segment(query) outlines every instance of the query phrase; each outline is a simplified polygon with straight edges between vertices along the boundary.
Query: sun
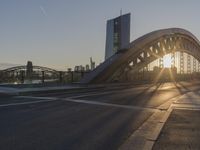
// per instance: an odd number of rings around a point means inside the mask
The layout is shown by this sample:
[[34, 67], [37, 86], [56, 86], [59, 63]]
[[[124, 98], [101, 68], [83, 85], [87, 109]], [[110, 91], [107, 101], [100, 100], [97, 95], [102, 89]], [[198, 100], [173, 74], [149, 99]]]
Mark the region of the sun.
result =
[[168, 54], [164, 56], [163, 59], [163, 64], [164, 68], [170, 68], [171, 66], [171, 56], [172, 55]]

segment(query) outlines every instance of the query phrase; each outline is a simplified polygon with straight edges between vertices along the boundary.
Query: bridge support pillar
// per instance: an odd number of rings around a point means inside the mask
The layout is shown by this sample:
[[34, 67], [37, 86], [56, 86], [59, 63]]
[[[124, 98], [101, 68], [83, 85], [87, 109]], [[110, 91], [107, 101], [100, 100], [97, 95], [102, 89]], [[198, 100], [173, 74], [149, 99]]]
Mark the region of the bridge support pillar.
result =
[[68, 76], [69, 82], [73, 82], [73, 75], [74, 75], [72, 70], [68, 70]]
[[73, 78], [74, 74], [72, 70], [71, 75], [71, 82], [75, 81], [73, 80], [74, 76]]
[[42, 71], [42, 83], [44, 83], [45, 77], [45, 73], [46, 72]]
[[59, 71], [59, 82], [62, 83], [63, 79], [63, 72], [61, 71]]
[[23, 85], [24, 82], [25, 72], [23, 71], [20, 72], [21, 76], [21, 82]]
[[84, 74], [83, 70], [82, 72], [81, 70], [81, 78], [83, 78]]
[[19, 77], [19, 72], [17, 70], [16, 74], [16, 78], [18, 81]]

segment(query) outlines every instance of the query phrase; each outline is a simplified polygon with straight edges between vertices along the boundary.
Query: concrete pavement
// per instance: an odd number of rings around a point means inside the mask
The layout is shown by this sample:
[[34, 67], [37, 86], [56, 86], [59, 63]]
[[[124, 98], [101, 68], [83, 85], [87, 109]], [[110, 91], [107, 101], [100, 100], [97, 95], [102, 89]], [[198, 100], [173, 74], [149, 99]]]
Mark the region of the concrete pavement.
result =
[[200, 125], [199, 127], [200, 121], [200, 116], [199, 118], [200, 112], [200, 91], [196, 91], [192, 92], [189, 92], [185, 94], [178, 99], [171, 105], [172, 111], [167, 122], [166, 123], [157, 140], [153, 148], [155, 150], [173, 150], [177, 149], [194, 150], [198, 150], [200, 149], [200, 145], [199, 141], [200, 137]]

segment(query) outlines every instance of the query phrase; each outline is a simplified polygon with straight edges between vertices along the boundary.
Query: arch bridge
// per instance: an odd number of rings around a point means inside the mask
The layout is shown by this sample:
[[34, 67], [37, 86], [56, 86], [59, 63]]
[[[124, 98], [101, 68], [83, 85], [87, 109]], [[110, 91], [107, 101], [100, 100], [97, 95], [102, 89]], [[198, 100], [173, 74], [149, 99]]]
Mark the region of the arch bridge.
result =
[[5, 69], [0, 71], [0, 82], [5, 82], [5, 81], [9, 82], [13, 82], [19, 80], [22, 82], [20, 83], [24, 83], [24, 80], [41, 80], [42, 83], [44, 83], [46, 79], [59, 79], [61, 81], [62, 76], [62, 72], [58, 71], [54, 69], [49, 68], [40, 66], [33, 66], [32, 63], [28, 62], [27, 65], [13, 67]]
[[[25, 65], [23, 66], [18, 66], [9, 68], [2, 70], [3, 73], [18, 72], [22, 71], [26, 71], [27, 70], [27, 66]], [[51, 73], [55, 74], [59, 74], [59, 70], [58, 72], [57, 70], [46, 67], [38, 66], [32, 66], [33, 71], [34, 70], [38, 70]]]
[[170, 29], [165, 29], [154, 31], [143, 36], [130, 43], [127, 49], [120, 50], [95, 69], [81, 80], [81, 83], [97, 83], [112, 82], [116, 80], [127, 80], [122, 77], [128, 72], [134, 74], [138, 70], [143, 68], [155, 60], [162, 57], [167, 54], [172, 53], [179, 52], [183, 53], [183, 52], [193, 56], [196, 60], [200, 61], [200, 43], [198, 39], [194, 35], [188, 31], [184, 29], [178, 28], [168, 28]]

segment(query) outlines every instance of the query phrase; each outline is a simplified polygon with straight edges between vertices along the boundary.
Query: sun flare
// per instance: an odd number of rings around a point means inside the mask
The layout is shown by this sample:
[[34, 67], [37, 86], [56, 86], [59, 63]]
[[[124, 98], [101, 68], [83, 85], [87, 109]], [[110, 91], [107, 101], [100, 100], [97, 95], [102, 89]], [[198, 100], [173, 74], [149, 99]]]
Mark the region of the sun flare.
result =
[[164, 56], [163, 59], [163, 64], [164, 68], [170, 68], [171, 66], [171, 56], [172, 55], [168, 54]]

